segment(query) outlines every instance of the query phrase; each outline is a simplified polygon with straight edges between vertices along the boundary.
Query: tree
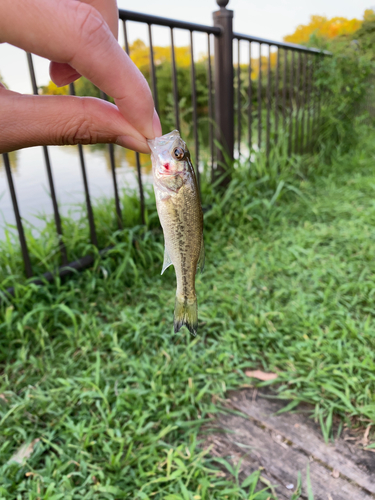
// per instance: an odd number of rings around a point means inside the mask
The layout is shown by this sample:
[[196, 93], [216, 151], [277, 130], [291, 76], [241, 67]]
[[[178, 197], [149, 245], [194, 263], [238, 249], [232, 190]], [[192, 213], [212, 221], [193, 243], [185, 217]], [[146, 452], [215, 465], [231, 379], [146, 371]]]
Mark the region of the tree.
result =
[[375, 57], [375, 11], [371, 9], [365, 11], [364, 16], [364, 20], [361, 26], [355, 34], [354, 33], [353, 39], [357, 40], [359, 44], [361, 49], [365, 52], [371, 53], [373, 60]]
[[69, 94], [69, 90], [68, 86], [61, 87], [57, 87], [51, 80], [48, 84], [49, 85], [39, 87], [40, 93], [43, 95], [67, 95]]
[[343, 17], [336, 17], [329, 19], [323, 16], [313, 15], [310, 18], [310, 23], [306, 25], [299, 25], [293, 34], [285, 36], [283, 41], [299, 44], [305, 44], [309, 42], [311, 36], [315, 35], [320, 38], [331, 39], [344, 35], [350, 35], [357, 31], [362, 26], [362, 21], [355, 19], [350, 20]]
[[[100, 91], [94, 84], [84, 77], [82, 77], [77, 81], [75, 83], [75, 91], [76, 95], [81, 96], [85, 96], [100, 97]], [[51, 80], [47, 86], [40, 86], [40, 93], [43, 95], [69, 95], [69, 86], [57, 87]]]
[[[149, 73], [150, 69], [150, 52], [149, 48], [144, 41], [137, 38], [129, 48], [129, 54], [132, 60], [143, 73]], [[170, 63], [172, 58], [171, 53], [171, 47], [169, 46], [161, 47], [163, 46], [154, 46], [153, 50], [155, 66], [157, 67], [167, 62]], [[191, 59], [189, 46], [185, 46], [183, 47], [175, 47], [175, 57], [177, 66], [180, 67], [186, 68], [190, 66]]]

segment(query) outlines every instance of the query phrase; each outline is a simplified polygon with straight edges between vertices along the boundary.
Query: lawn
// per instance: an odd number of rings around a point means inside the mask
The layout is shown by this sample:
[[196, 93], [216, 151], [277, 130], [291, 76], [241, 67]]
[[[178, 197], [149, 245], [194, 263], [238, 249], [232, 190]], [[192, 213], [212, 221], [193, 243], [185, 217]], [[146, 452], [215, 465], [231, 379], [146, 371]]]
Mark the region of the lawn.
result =
[[[162, 500], [257, 499], [275, 498], [268, 492], [252, 493], [258, 476], [249, 479], [243, 488], [223, 475], [207, 451], [200, 449], [198, 435], [201, 424], [220, 408], [220, 400], [229, 389], [255, 382], [243, 373], [250, 368], [278, 373], [274, 389], [293, 400], [312, 403], [326, 439], [332, 439], [332, 417], [361, 426], [375, 421], [375, 301], [375, 135], [366, 131], [357, 149], [345, 155], [337, 154], [329, 166], [313, 159], [295, 159], [294, 167], [268, 176], [239, 167], [225, 197], [211, 197], [212, 207], [205, 215], [206, 271], [197, 280], [200, 325], [196, 339], [185, 330], [176, 335], [172, 334], [175, 281], [173, 267], [160, 277], [162, 254], [160, 230], [135, 230], [92, 268], [67, 279], [43, 287], [19, 286], [14, 301], [2, 301], [0, 331], [0, 499], [158, 499]], [[23, 466], [8, 461], [20, 446], [35, 440], [33, 453]], [[128, 242], [136, 239], [130, 252]]]

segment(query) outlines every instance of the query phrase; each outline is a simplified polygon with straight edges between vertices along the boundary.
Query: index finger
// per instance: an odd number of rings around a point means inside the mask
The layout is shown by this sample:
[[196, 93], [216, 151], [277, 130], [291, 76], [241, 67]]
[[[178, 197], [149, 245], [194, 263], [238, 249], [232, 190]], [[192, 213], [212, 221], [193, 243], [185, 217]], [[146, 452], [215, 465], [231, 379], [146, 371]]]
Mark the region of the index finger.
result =
[[79, 0], [82, 2], [86, 3], [90, 5], [100, 12], [113, 34], [116, 39], [118, 38], [118, 15], [117, 0]]
[[[113, 97], [121, 113], [141, 134], [148, 138], [155, 137], [154, 127], [160, 134], [160, 125], [154, 107], [152, 96], [146, 80], [117, 42], [101, 14], [93, 6], [74, 0], [38, 0], [30, 10], [28, 0], [1, 0], [0, 5], [0, 40], [6, 41], [23, 49], [54, 61], [70, 64], [75, 70], [87, 78], [107, 94]], [[20, 17], [19, 12], [24, 13]]]
[[[118, 9], [116, 0], [79, 0], [90, 5], [100, 12], [116, 39], [118, 38]], [[50, 67], [50, 76], [52, 81], [58, 86], [65, 86], [79, 78], [81, 75], [76, 71], [67, 63], [59, 63], [51, 60]]]

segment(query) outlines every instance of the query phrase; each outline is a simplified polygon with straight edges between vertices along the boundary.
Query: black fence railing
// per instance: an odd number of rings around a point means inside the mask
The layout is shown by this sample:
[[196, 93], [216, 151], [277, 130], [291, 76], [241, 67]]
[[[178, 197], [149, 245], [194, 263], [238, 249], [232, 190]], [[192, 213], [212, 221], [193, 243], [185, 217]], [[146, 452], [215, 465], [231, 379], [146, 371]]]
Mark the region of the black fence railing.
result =
[[[245, 147], [248, 155], [255, 149], [264, 150], [268, 158], [271, 151], [271, 136], [275, 137], [284, 132], [288, 138], [289, 153], [301, 153], [312, 146], [312, 141], [320, 110], [320, 97], [315, 86], [314, 75], [322, 55], [329, 54], [316, 49], [254, 37], [233, 32], [233, 11], [226, 9], [229, 0], [216, 0], [221, 9], [213, 13], [214, 25], [208, 26], [175, 20], [123, 10], [118, 11], [123, 26], [125, 50], [132, 57], [128, 37], [128, 22], [147, 24], [149, 55], [149, 79], [156, 109], [162, 118], [165, 110], [160, 107], [158, 76], [158, 63], [155, 59], [153, 39], [153, 26], [170, 28], [171, 92], [173, 103], [174, 125], [179, 130], [181, 123], [181, 101], [179, 97], [178, 61], [176, 57], [175, 38], [175, 29], [188, 31], [190, 44], [191, 115], [195, 165], [199, 182], [200, 150], [206, 150], [214, 176], [226, 173], [226, 164], [236, 155], [241, 156]], [[68, 256], [55, 189], [48, 147], [43, 146], [44, 157], [60, 254], [60, 266], [57, 272], [60, 276], [92, 264], [94, 257], [87, 255], [73, 262], [68, 262]], [[33, 271], [13, 180], [8, 154], [2, 154], [15, 217], [26, 277], [31, 279]], [[206, 81], [204, 86], [205, 96], [198, 95], [197, 86], [196, 58], [194, 50], [194, 36], [195, 32], [207, 34]], [[85, 194], [90, 240], [93, 245], [98, 246], [98, 241], [87, 176], [83, 145], [77, 145]], [[124, 227], [116, 173], [116, 164], [113, 144], [109, 144], [108, 148], [113, 184], [115, 214], [119, 230]], [[145, 224], [145, 207], [140, 155], [135, 152], [141, 212], [141, 223]], [[31, 54], [26, 54], [34, 95], [39, 93]], [[208, 131], [207, 136], [200, 134], [199, 125], [202, 120], [202, 108]], [[248, 61], [244, 64], [241, 50], [244, 44], [248, 46]], [[41, 279], [51, 281], [56, 273], [46, 272]], [[234, 48], [237, 53], [237, 63], [235, 69], [233, 63]], [[71, 96], [75, 94], [75, 87], [73, 83], [69, 87]], [[205, 105], [198, 105], [198, 99], [205, 98]], [[224, 186], [230, 180], [227, 174], [222, 182]], [[268, 46], [267, 54], [263, 55], [263, 46]], [[215, 138], [221, 146], [214, 147]], [[101, 98], [108, 99], [105, 94], [101, 92]], [[35, 283], [43, 282], [36, 278]]]
[[[313, 85], [317, 59], [322, 55], [330, 55], [329, 52], [292, 44], [277, 42], [270, 40], [241, 34], [233, 33], [233, 39], [237, 41], [237, 70], [235, 82], [236, 98], [237, 152], [241, 154], [243, 110], [244, 106], [247, 111], [247, 140], [249, 149], [253, 149], [253, 137], [254, 121], [256, 126], [255, 134], [257, 139], [256, 144], [260, 151], [263, 145], [268, 159], [271, 151], [270, 137], [272, 132], [276, 138], [281, 129], [288, 132], [288, 153], [302, 153], [312, 146], [313, 140], [313, 135], [320, 106], [320, 102], [317, 90]], [[247, 42], [249, 58], [247, 69], [247, 101], [243, 107], [243, 97], [241, 93], [241, 42]], [[256, 110], [253, 105], [254, 94], [252, 74], [253, 66], [253, 48], [255, 44], [258, 48], [257, 68], [258, 72], [257, 85]], [[274, 54], [274, 71], [271, 70], [272, 64], [272, 46], [278, 50]], [[267, 56], [262, 56], [262, 46], [268, 46]], [[263, 78], [263, 61], [265, 68], [265, 75]], [[281, 113], [282, 123], [278, 120]], [[266, 134], [263, 142], [263, 130]], [[254, 120], [254, 110], [256, 114], [256, 120]]]

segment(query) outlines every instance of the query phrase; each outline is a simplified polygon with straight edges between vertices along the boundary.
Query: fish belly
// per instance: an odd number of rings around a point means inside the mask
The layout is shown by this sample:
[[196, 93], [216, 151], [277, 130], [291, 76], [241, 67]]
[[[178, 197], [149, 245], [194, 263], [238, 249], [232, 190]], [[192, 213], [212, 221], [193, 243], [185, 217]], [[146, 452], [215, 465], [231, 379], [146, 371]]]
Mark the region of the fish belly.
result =
[[174, 266], [177, 280], [177, 286], [176, 295], [179, 300], [192, 301], [196, 301], [195, 286], [195, 277], [200, 251], [202, 239], [203, 223], [202, 212], [198, 195], [188, 186], [183, 186], [175, 195], [158, 202], [158, 210], [159, 216], [163, 229], [166, 249]]

